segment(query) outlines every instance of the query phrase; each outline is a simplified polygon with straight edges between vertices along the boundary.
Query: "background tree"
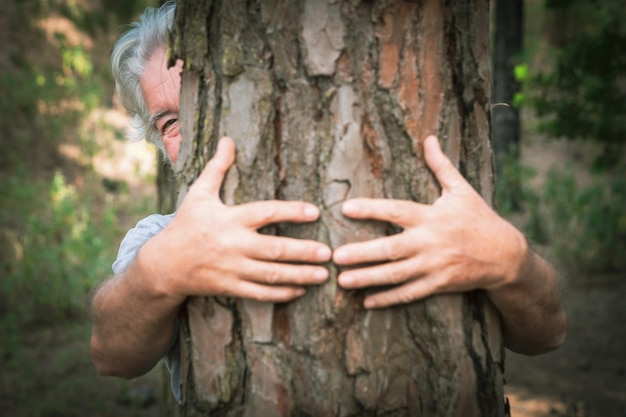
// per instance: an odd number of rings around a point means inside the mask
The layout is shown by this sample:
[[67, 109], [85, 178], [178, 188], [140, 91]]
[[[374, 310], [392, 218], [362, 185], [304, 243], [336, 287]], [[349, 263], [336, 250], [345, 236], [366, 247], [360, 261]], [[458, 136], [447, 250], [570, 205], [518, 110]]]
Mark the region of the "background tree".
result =
[[571, 270], [599, 271], [623, 273], [626, 267], [626, 225], [623, 207], [626, 200], [626, 169], [624, 164], [626, 133], [626, 57], [622, 47], [626, 41], [626, 3], [609, 0], [590, 2], [578, 0], [550, 0], [543, 2], [527, 2], [537, 19], [535, 38], [529, 37], [529, 44], [534, 44], [534, 55], [528, 64], [527, 76], [524, 82], [526, 101], [538, 116], [538, 131], [544, 134], [542, 138], [561, 138], [571, 142], [564, 150], [573, 156], [574, 161], [551, 170], [537, 191], [527, 185], [524, 191], [525, 207], [530, 211], [528, 232], [530, 237], [544, 243], [550, 240], [561, 263]]
[[[181, 127], [184, 139], [180, 155], [183, 191], [210, 158], [219, 136], [228, 135], [237, 141], [236, 166], [224, 181], [223, 198], [228, 205], [273, 198], [316, 202], [322, 209], [321, 219], [313, 225], [279, 224], [265, 232], [326, 241], [333, 247], [395, 232], [388, 224], [349, 221], [340, 214], [340, 202], [353, 197], [384, 197], [433, 202], [441, 191], [423, 162], [421, 142], [431, 132], [439, 135], [449, 156], [460, 166], [467, 179], [490, 202], [493, 190], [492, 164], [487, 113], [489, 96], [488, 0], [463, 2], [345, 1], [189, 1], [179, 2], [171, 59], [185, 59], [181, 97]], [[502, 386], [502, 349], [498, 319], [482, 293], [439, 296], [405, 306], [375, 311], [362, 310], [362, 291], [345, 292], [336, 286], [337, 267], [330, 265], [331, 277], [327, 284], [310, 290], [303, 299], [282, 306], [245, 300], [199, 297], [190, 300], [182, 330], [186, 415], [282, 415], [353, 416], [375, 415], [498, 416], [504, 413]]]
[[552, 137], [562, 137], [595, 141], [603, 146], [604, 151], [596, 161], [596, 166], [607, 168], [615, 167], [622, 159], [626, 133], [626, 57], [623, 46], [626, 42], [626, 3], [621, 1], [603, 0], [592, 2], [577, 0], [551, 0], [546, 2], [548, 39], [553, 48], [551, 65], [543, 67], [530, 83], [530, 88], [533, 106], [542, 119], [541, 130]]
[[518, 103], [514, 100], [520, 89], [520, 84], [516, 79], [514, 72], [515, 66], [520, 62], [523, 43], [523, 0], [495, 0], [494, 5], [494, 22], [493, 81], [492, 102], [497, 103], [491, 110], [491, 133], [496, 159], [496, 170], [498, 178], [506, 182], [500, 187], [500, 203], [509, 204], [514, 208], [518, 208], [521, 202], [521, 188], [519, 168], [520, 148], [520, 113]]
[[176, 208], [177, 199], [179, 186], [177, 177], [170, 163], [164, 159], [163, 154], [158, 150], [156, 173], [156, 185], [158, 193], [158, 213], [167, 214], [174, 212]]

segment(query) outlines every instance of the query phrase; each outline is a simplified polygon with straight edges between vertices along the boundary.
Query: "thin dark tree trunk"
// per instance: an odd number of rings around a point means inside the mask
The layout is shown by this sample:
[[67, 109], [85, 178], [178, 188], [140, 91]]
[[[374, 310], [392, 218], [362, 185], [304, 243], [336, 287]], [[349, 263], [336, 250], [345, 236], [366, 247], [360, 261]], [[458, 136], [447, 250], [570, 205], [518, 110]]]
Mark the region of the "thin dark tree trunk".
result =
[[[172, 58], [186, 60], [181, 95], [181, 126], [184, 139], [179, 160], [184, 192], [212, 154], [219, 137], [229, 135], [237, 142], [236, 168], [231, 170], [222, 189], [224, 202], [231, 204], [267, 199], [302, 200], [317, 203], [323, 214], [318, 222], [306, 225], [280, 224], [264, 232], [328, 242], [332, 247], [397, 232], [388, 224], [352, 221], [341, 216], [340, 202], [358, 196], [433, 202], [441, 191], [423, 162], [421, 141], [430, 133], [439, 135], [448, 154], [472, 184], [491, 203], [493, 189], [492, 162], [488, 121], [490, 74], [488, 43], [488, 0], [448, 2], [278, 0], [242, 1], [184, 0], [177, 9]], [[503, 357], [498, 316], [482, 292], [439, 296], [404, 306], [368, 312], [362, 308], [363, 291], [343, 291], [336, 284], [337, 268], [331, 263], [329, 283], [309, 290], [303, 299], [283, 305], [202, 296], [189, 300], [181, 332], [184, 367], [184, 416], [500, 416], [504, 414], [502, 383]]]
[[157, 157], [157, 180], [158, 202], [158, 212], [164, 214], [172, 213], [175, 211], [178, 197], [179, 182], [171, 164], [165, 161], [160, 153]]
[[493, 57], [494, 64], [492, 103], [503, 103], [495, 106], [492, 111], [492, 137], [496, 159], [496, 171], [499, 178], [506, 179], [507, 190], [503, 190], [503, 198], [507, 199], [513, 208], [519, 208], [521, 201], [521, 188], [519, 168], [521, 127], [519, 108], [514, 105], [514, 95], [520, 91], [520, 83], [515, 79], [514, 72], [515, 66], [521, 58], [523, 42], [523, 0], [496, 0], [494, 8], [495, 16], [494, 50]]

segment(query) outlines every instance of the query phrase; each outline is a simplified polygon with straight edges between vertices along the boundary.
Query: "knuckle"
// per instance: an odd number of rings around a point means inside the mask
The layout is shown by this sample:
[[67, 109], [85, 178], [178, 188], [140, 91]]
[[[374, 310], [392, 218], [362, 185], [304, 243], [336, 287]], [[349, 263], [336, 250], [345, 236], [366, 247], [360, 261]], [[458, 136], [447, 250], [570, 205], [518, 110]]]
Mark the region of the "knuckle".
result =
[[403, 271], [397, 266], [395, 266], [390, 269], [389, 274], [389, 279], [391, 283], [396, 284], [403, 282], [405, 277]]
[[238, 206], [242, 210], [239, 214], [242, 223], [250, 225], [253, 224], [259, 228], [276, 222], [278, 215], [278, 209], [272, 202], [266, 201], [261, 201], [245, 204]]
[[392, 261], [397, 260], [401, 257], [401, 256], [398, 244], [393, 240], [391, 239], [386, 241], [383, 247], [384, 248], [383, 250], [387, 259]]
[[454, 285], [454, 280], [451, 274], [447, 273], [441, 273], [437, 278], [432, 280], [429, 291], [432, 293], [436, 293], [445, 292]]
[[280, 282], [280, 275], [277, 271], [273, 270], [271, 270], [266, 273], [265, 278], [265, 282], [270, 285], [274, 285]]
[[223, 259], [229, 254], [230, 250], [229, 244], [225, 241], [217, 241], [210, 245], [207, 249], [206, 255], [207, 253], [210, 258], [217, 259]]
[[274, 300], [274, 298], [272, 298], [268, 292], [262, 291], [264, 292], [259, 292], [255, 294], [255, 299], [260, 302], [270, 302]]
[[267, 255], [270, 260], [279, 260], [283, 259], [285, 255], [285, 251], [283, 247], [280, 245], [275, 244], [268, 247], [268, 253]]
[[261, 216], [261, 222], [264, 224], [269, 224], [275, 222], [278, 217], [278, 210], [275, 204], [267, 204], [264, 210], [262, 211]]
[[414, 297], [411, 291], [405, 290], [406, 291], [402, 291], [399, 295], [399, 302], [403, 304], [407, 304], [413, 301], [414, 299]]
[[394, 201], [390, 203], [388, 216], [389, 214], [389, 219], [394, 223], [398, 221], [402, 218], [402, 209], [397, 201]]

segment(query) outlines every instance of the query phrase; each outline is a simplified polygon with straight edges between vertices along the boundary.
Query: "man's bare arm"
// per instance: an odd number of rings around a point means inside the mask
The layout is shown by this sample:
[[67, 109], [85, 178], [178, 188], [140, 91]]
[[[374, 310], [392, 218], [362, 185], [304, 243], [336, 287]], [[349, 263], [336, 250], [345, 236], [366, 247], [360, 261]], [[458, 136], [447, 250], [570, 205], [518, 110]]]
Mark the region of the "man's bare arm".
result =
[[561, 300], [559, 277], [553, 267], [536, 253], [526, 244], [523, 252], [522, 261], [515, 277], [503, 285], [488, 290], [488, 295], [502, 315], [505, 346], [513, 351], [529, 355], [538, 354], [557, 349], [565, 342], [567, 322], [566, 315], [562, 307]]
[[92, 312], [93, 328], [91, 340], [92, 361], [100, 374], [131, 378], [139, 376], [150, 370], [165, 354], [173, 341], [177, 314], [183, 300], [160, 293], [149, 283], [151, 279], [144, 267], [142, 250], [125, 272], [110, 279], [98, 289], [92, 301]]
[[388, 289], [372, 294], [365, 299], [365, 307], [376, 308], [415, 301], [438, 293], [463, 292], [478, 289], [485, 289], [503, 317], [505, 344], [512, 349], [527, 354], [535, 354], [556, 348], [564, 341], [566, 330], [565, 315], [561, 306], [558, 279], [552, 268], [529, 248], [525, 238], [516, 228], [495, 213], [467, 182], [441, 150], [436, 137], [428, 137], [424, 144], [426, 161], [442, 187], [442, 196], [431, 205], [399, 200], [373, 199], [356, 199], [345, 202], [341, 209], [346, 216], [358, 219], [375, 219], [393, 223], [403, 228], [401, 233], [364, 242], [349, 244], [336, 249], [333, 258], [337, 264], [351, 266], [379, 264], [343, 271], [337, 280], [344, 288], [361, 288], [385, 285]]

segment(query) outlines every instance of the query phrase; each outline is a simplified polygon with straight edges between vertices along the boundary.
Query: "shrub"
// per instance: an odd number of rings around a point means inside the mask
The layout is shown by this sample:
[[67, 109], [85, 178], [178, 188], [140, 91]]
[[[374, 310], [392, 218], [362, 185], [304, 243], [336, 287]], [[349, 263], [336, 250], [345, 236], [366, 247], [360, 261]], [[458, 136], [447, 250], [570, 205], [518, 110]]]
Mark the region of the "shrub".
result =
[[542, 195], [542, 201], [549, 219], [550, 235], [554, 237], [554, 245], [560, 258], [570, 264], [579, 266], [588, 271], [599, 272], [626, 271], [626, 176], [623, 169], [613, 177], [606, 176], [606, 182], [589, 186], [581, 189], [577, 184], [572, 172], [558, 172], [554, 170], [549, 172]]
[[94, 195], [80, 194], [75, 186], [67, 184], [62, 174], [57, 172], [50, 183], [36, 183], [17, 177], [11, 179], [3, 196], [3, 207], [10, 209], [4, 213], [1, 223], [18, 225], [17, 237], [13, 243], [16, 247], [15, 258], [8, 261], [13, 264], [4, 268], [10, 272], [3, 280], [0, 288], [6, 316], [14, 316], [9, 321], [17, 321], [23, 325], [47, 323], [74, 317], [83, 314], [86, 296], [93, 286], [110, 273], [110, 264], [115, 255], [115, 248], [121, 232], [117, 224], [117, 215], [115, 207], [98, 204], [104, 209], [99, 213], [93, 209], [97, 206]]

